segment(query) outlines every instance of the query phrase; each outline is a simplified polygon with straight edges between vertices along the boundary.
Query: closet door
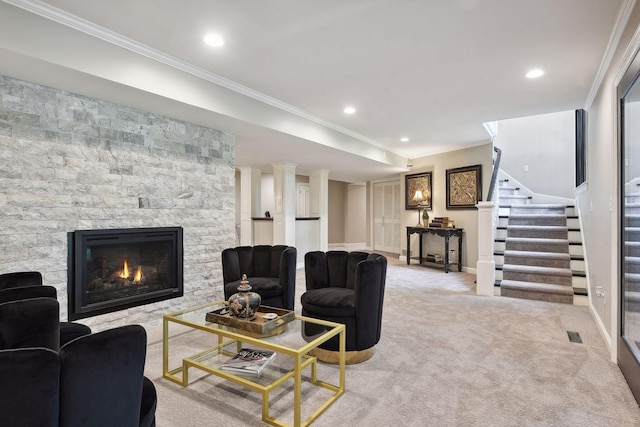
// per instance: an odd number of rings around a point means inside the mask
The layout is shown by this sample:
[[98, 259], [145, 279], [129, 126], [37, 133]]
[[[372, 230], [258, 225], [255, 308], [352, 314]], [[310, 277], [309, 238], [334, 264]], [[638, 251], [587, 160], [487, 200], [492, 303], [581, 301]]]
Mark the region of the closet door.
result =
[[373, 224], [374, 228], [373, 237], [373, 250], [394, 253], [400, 254], [400, 181], [390, 181], [388, 182], [375, 183], [373, 187]]
[[618, 188], [620, 204], [619, 257], [619, 284], [620, 288], [619, 315], [619, 333], [617, 338], [618, 364], [636, 399], [640, 404], [640, 80], [640, 58], [636, 57], [619, 86], [619, 154], [618, 165], [620, 173]]

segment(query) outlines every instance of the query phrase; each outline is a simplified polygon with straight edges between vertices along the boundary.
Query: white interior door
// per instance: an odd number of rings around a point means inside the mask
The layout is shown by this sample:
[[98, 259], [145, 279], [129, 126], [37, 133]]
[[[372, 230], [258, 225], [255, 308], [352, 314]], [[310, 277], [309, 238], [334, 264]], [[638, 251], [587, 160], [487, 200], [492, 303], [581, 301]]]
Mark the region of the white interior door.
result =
[[373, 187], [373, 228], [374, 226], [373, 246], [374, 250], [400, 254], [400, 182], [396, 181], [387, 182], [375, 183]]
[[310, 188], [309, 184], [303, 184], [299, 183], [297, 186], [297, 198], [296, 217], [306, 217], [310, 216]]

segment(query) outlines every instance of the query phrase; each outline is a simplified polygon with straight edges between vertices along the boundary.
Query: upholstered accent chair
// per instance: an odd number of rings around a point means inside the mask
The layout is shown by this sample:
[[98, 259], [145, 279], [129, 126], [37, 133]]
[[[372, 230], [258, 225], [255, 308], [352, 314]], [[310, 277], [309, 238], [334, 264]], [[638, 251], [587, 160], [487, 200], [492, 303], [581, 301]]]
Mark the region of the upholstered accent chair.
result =
[[[312, 251], [305, 255], [306, 292], [301, 296], [302, 315], [314, 318], [346, 324], [346, 341], [347, 363], [358, 363], [369, 359], [373, 354], [373, 347], [379, 342], [381, 335], [382, 314], [386, 277], [387, 259], [378, 253], [335, 251]], [[314, 349], [314, 355], [324, 362], [336, 363], [338, 359], [339, 342], [337, 336]], [[323, 330], [322, 326], [306, 323], [302, 333], [308, 341]]]
[[146, 332], [140, 325], [128, 325], [80, 337], [67, 344], [57, 351], [39, 346], [0, 350], [0, 411], [2, 418], [0, 424], [15, 427], [85, 427], [154, 427], [157, 396], [154, 384], [147, 378], [143, 376], [146, 351]]
[[283, 245], [258, 245], [256, 246], [242, 246], [223, 250], [222, 255], [223, 278], [224, 284], [224, 297], [227, 301], [230, 296], [237, 292], [237, 288], [244, 273], [253, 291], [261, 295], [261, 305], [294, 310], [294, 302], [297, 254], [296, 248]]
[[157, 401], [155, 388], [151, 382], [144, 377], [147, 337], [144, 328], [138, 325], [127, 325], [80, 337], [63, 346], [60, 351], [61, 367], [60, 392], [60, 426], [125, 427], [151, 427], [155, 425], [155, 412]]
[[[42, 275], [38, 272], [17, 272], [0, 275], [0, 283], [4, 283], [5, 287], [0, 286], [0, 303], [35, 298], [50, 298], [57, 301], [57, 291], [53, 286], [42, 285]], [[75, 322], [61, 321], [58, 318], [59, 326], [59, 347], [78, 337], [92, 333], [90, 327], [80, 323]], [[5, 280], [1, 280], [3, 275]], [[6, 280], [8, 276], [10, 279]]]

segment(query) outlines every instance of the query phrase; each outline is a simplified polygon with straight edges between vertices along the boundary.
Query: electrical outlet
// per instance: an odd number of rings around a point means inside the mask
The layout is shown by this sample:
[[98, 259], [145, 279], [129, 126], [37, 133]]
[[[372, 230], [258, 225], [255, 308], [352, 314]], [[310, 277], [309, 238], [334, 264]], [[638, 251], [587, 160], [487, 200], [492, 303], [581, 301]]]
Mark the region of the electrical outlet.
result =
[[595, 290], [595, 296], [599, 298], [604, 298], [606, 297], [606, 293], [602, 286], [597, 286]]

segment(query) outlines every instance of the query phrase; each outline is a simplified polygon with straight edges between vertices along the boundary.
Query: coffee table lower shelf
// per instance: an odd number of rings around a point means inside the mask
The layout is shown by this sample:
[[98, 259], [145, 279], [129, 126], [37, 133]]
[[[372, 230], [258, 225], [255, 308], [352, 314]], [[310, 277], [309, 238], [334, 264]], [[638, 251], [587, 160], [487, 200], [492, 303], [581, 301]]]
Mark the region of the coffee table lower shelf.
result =
[[[219, 377], [261, 393], [262, 399], [262, 421], [275, 426], [308, 426], [316, 419], [345, 392], [345, 327], [341, 324], [297, 316], [294, 322], [309, 322], [321, 324], [330, 329], [309, 343], [293, 348], [278, 343], [278, 336], [268, 340], [245, 335], [240, 331], [231, 331], [220, 325], [186, 319], [184, 315], [189, 313], [187, 309], [176, 313], [165, 315], [163, 319], [163, 377], [186, 388], [189, 384], [189, 369], [194, 368]], [[291, 369], [269, 371], [270, 365], [261, 377], [242, 376], [220, 369], [221, 362], [236, 354], [227, 348], [235, 344], [236, 352], [244, 345], [253, 346], [275, 351], [279, 355], [294, 358]], [[169, 323], [175, 323], [211, 333], [218, 337], [218, 344], [183, 358], [181, 366], [169, 369], [170, 346]], [[339, 334], [340, 346], [339, 384], [334, 384], [317, 379], [317, 358], [307, 354], [321, 343]], [[288, 424], [269, 415], [269, 403], [270, 393], [293, 378], [294, 407], [293, 424]], [[301, 372], [310, 367], [309, 383], [332, 391], [331, 396], [305, 419], [301, 421], [301, 393], [303, 377]], [[202, 306], [192, 309], [199, 312]]]

